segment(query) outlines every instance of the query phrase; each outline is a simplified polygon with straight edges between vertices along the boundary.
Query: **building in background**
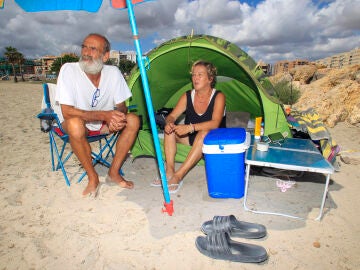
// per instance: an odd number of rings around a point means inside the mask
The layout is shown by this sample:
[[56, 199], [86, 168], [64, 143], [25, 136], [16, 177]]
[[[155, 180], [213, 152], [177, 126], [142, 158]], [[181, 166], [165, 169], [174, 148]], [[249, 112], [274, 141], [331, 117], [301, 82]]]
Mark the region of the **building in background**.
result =
[[261, 60], [259, 60], [257, 64], [257, 65], [265, 74], [270, 76], [271, 74], [272, 76], [272, 66], [271, 64], [267, 64]]
[[285, 60], [276, 62], [274, 66], [274, 75], [278, 74], [279, 73], [289, 73], [290, 70], [298, 66], [307, 65], [311, 64], [311, 62], [307, 60], [296, 59], [296, 60], [291, 61]]
[[[52, 65], [56, 59], [60, 58], [60, 61], [66, 55], [77, 57], [76, 53], [64, 53], [59, 56], [46, 55], [37, 59], [26, 59], [26, 60], [22, 67], [22, 71], [26, 78], [35, 76], [38, 78], [48, 78], [55, 79], [56, 75], [51, 70]], [[110, 59], [113, 65], [119, 66], [120, 60], [127, 60], [136, 63], [136, 51], [127, 51], [123, 52], [114, 50], [110, 52]], [[13, 70], [11, 65], [7, 63], [5, 57], [0, 57], [0, 77], [13, 76]], [[16, 72], [20, 72], [19, 65], [15, 65]]]
[[356, 65], [360, 65], [360, 49], [359, 47], [347, 52], [345, 52], [338, 54], [322, 59], [315, 61], [317, 64], [328, 67], [329, 68], [341, 68], [347, 66]]
[[34, 74], [40, 76], [45, 76], [50, 72], [52, 63], [59, 57], [55, 56], [44, 56], [40, 58], [35, 60], [34, 61], [35, 65], [34, 66]]
[[110, 53], [110, 60], [114, 66], [115, 65], [118, 66], [120, 62], [120, 60], [128, 60], [133, 62], [136, 63], [136, 52], [134, 51], [127, 51], [123, 52], [114, 50], [111, 50]]
[[[322, 59], [317, 60], [314, 62], [307, 60], [298, 59], [291, 61], [285, 60], [277, 62], [273, 66], [265, 63], [261, 60], [257, 63], [257, 67], [261, 68], [266, 75], [275, 75], [279, 73], [289, 73], [290, 70], [298, 66], [313, 64], [321, 65], [330, 68], [340, 68], [351, 65], [360, 65], [360, 48], [358, 47], [350, 51], [338, 54]], [[34, 60], [27, 60], [22, 67], [24, 74], [28, 76], [34, 75], [41, 77], [46, 77], [50, 75], [51, 66], [56, 59], [65, 55], [76, 55], [72, 53], [64, 53], [60, 56], [52, 56], [48, 55]], [[119, 66], [120, 60], [128, 60], [136, 63], [136, 51], [126, 51], [124, 52], [113, 50], [110, 53], [110, 59], [113, 65]], [[12, 75], [12, 69], [11, 65], [7, 64], [5, 58], [0, 58], [0, 76]]]

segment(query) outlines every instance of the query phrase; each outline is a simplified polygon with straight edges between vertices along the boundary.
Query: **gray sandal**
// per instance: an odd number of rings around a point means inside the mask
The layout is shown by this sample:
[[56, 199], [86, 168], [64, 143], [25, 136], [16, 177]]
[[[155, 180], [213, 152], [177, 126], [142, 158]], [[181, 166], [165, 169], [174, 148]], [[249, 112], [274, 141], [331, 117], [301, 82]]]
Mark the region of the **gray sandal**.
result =
[[218, 232], [214, 233], [210, 233], [205, 237], [201, 236], [197, 237], [195, 243], [198, 250], [203, 254], [211, 258], [216, 259], [227, 260], [235, 262], [252, 263], [259, 263], [265, 261], [268, 257], [266, 249], [260, 246], [246, 243], [242, 243], [234, 241], [230, 238], [228, 233], [224, 232]]
[[226, 232], [232, 237], [240, 237], [250, 239], [254, 239], [261, 238], [266, 236], [266, 227], [260, 224], [246, 222], [237, 220], [233, 214], [228, 216], [214, 216], [213, 220], [207, 221], [201, 226], [201, 230], [206, 234], [209, 234], [213, 232]]

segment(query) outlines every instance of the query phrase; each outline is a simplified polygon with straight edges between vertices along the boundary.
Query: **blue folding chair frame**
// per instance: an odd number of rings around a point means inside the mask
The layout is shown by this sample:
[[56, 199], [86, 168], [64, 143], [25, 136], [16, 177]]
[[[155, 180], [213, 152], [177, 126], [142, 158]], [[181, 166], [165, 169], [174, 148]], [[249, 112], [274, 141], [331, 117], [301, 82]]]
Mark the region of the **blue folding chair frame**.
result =
[[[66, 146], [69, 142], [69, 137], [63, 129], [58, 116], [53, 107], [50, 97], [49, 86], [45, 83], [43, 86], [43, 98], [46, 106], [37, 116], [41, 121], [45, 121], [46, 125], [41, 130], [44, 132], [49, 134], [50, 152], [52, 166], [52, 170], [55, 171], [61, 169], [67, 185], [70, 186], [70, 181], [65, 168], [65, 164], [73, 154], [72, 149], [65, 155]], [[92, 163], [94, 166], [99, 163], [109, 168], [111, 164], [107, 161], [109, 157], [113, 158], [115, 154], [112, 149], [116, 142], [120, 133], [119, 132], [111, 134], [104, 134], [91, 136], [87, 136], [88, 143], [99, 142], [99, 152], [91, 151], [92, 159]], [[56, 136], [60, 139], [62, 143], [61, 149], [59, 150], [57, 141], [55, 140]], [[77, 181], [79, 183], [85, 176], [87, 172], [83, 172]], [[121, 168], [119, 172], [123, 175]]]

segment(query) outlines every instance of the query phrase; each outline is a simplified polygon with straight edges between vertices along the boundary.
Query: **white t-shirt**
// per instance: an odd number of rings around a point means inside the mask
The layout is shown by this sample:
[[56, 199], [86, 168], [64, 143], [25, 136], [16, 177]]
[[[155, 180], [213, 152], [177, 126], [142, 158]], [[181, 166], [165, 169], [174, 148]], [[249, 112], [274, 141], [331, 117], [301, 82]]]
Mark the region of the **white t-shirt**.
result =
[[[96, 88], [84, 72], [83, 72], [78, 63], [67, 63], [62, 66], [59, 74], [57, 82], [56, 101], [60, 104], [70, 105], [82, 110], [91, 111], [97, 111], [101, 110], [106, 111], [113, 110], [116, 104], [123, 102], [132, 96], [131, 92], [127, 85], [125, 80], [118, 68], [114, 66], [104, 65], [104, 66], [101, 72], [101, 76], [98, 88]], [[95, 122], [88, 122], [85, 126], [90, 130], [100, 130], [102, 123], [100, 120]], [[94, 93], [97, 89], [101, 90], [94, 104], [93, 101]], [[59, 116], [61, 123], [63, 120], [63, 115]], [[92, 102], [94, 106], [92, 108]]]

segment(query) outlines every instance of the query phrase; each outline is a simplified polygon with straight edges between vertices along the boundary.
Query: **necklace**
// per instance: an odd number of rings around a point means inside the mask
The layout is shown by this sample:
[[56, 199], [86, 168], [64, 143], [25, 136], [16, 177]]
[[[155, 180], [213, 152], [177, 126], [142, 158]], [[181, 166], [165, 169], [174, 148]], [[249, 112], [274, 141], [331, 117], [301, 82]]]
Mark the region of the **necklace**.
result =
[[205, 95], [207, 96], [201, 97], [197, 94], [196, 95], [198, 103], [202, 103], [200, 104], [208, 102], [208, 100], [210, 96], [210, 94]]

